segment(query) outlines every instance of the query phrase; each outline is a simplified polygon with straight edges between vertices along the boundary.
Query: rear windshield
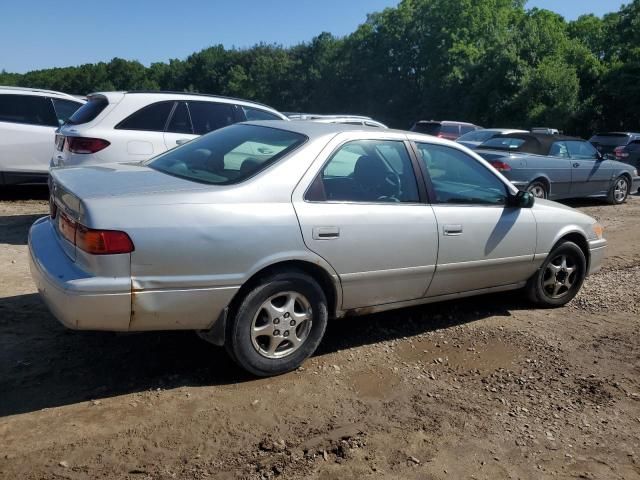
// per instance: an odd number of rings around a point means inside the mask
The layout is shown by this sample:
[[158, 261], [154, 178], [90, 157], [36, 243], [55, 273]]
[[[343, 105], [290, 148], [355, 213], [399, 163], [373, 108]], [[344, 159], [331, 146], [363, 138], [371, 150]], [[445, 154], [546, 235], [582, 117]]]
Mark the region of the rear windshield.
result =
[[520, 138], [512, 137], [501, 137], [497, 137], [491, 138], [482, 143], [478, 148], [492, 149], [507, 150], [516, 150], [524, 144], [525, 140]]
[[150, 160], [148, 166], [164, 173], [196, 182], [215, 185], [226, 185], [238, 183], [256, 174], [286, 155], [307, 140], [306, 136], [294, 132], [261, 126], [236, 124], [212, 132]]
[[600, 134], [593, 136], [590, 140], [591, 143], [606, 146], [618, 146], [627, 145], [629, 137], [625, 134], [617, 134], [613, 133], [611, 134]]
[[108, 105], [108, 101], [102, 97], [93, 97], [86, 103], [72, 114], [67, 121], [68, 124], [82, 124], [87, 123], [95, 119], [106, 107]]

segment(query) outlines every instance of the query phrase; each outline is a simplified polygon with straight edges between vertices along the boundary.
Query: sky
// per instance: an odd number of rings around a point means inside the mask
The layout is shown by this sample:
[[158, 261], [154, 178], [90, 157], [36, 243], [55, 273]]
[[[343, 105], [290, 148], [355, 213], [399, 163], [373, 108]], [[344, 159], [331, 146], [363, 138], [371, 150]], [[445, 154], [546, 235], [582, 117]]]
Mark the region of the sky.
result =
[[[281, 44], [287, 46], [309, 40], [325, 30], [339, 37], [350, 33], [366, 20], [366, 14], [398, 4], [398, 0], [186, 0], [181, 2], [164, 0], [109, 0], [105, 2], [66, 0], [61, 2], [48, 0], [10, 1], [3, 4], [0, 19], [0, 70], [21, 73], [36, 69], [106, 61], [116, 56], [148, 64], [173, 58], [185, 58], [190, 54], [212, 45], [222, 44], [226, 47], [248, 47], [260, 42]], [[623, 0], [529, 0], [527, 7], [545, 8], [558, 12], [570, 20], [586, 12], [598, 15], [618, 10]]]

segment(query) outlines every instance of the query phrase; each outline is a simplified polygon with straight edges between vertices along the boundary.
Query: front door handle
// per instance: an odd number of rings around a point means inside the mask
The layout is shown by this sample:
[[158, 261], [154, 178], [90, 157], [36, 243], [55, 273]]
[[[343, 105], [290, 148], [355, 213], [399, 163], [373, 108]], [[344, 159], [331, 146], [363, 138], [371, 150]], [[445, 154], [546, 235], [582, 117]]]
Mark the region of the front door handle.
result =
[[580, 163], [576, 163], [578, 162], [574, 163], [573, 162], [573, 167], [576, 168], [578, 168], [580, 165]]
[[314, 227], [312, 230], [312, 238], [316, 240], [329, 240], [339, 238], [340, 233], [340, 229], [337, 227]]
[[462, 235], [463, 231], [463, 226], [461, 225], [444, 225], [443, 230], [444, 235], [447, 236], [457, 236]]

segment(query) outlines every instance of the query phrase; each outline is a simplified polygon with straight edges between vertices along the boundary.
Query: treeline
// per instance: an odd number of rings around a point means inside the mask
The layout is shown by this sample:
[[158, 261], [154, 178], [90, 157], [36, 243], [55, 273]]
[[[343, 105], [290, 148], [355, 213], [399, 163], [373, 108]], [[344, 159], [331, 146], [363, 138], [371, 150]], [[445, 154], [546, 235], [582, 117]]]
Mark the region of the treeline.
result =
[[220, 45], [207, 48], [184, 59], [151, 64], [148, 68], [138, 62], [115, 58], [109, 62], [34, 71], [23, 74], [0, 72], [0, 84], [46, 88], [79, 94], [108, 90], [153, 89], [205, 92], [257, 100], [284, 111], [367, 114], [400, 128], [406, 128], [416, 119], [449, 119], [469, 121], [486, 126], [522, 127], [549, 126], [585, 136], [599, 129], [640, 130], [640, 0], [636, 0], [601, 18], [589, 14], [569, 23], [551, 11], [525, 8], [525, 0], [404, 0], [396, 7], [372, 14], [354, 33], [339, 39], [325, 32], [308, 42], [291, 47], [261, 44], [248, 49], [226, 49]]

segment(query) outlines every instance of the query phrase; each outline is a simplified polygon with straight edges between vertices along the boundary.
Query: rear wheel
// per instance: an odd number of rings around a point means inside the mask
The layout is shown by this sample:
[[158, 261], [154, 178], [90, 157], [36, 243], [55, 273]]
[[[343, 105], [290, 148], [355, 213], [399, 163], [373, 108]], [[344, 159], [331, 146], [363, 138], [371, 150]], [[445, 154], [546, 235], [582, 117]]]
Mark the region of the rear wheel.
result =
[[230, 321], [225, 344], [232, 358], [244, 369], [257, 376], [267, 376], [281, 374], [295, 369], [316, 350], [323, 336], [327, 325], [328, 313], [326, 296], [316, 281], [305, 273], [294, 271], [275, 274], [265, 278], [244, 297]]
[[530, 193], [537, 198], [548, 199], [548, 189], [545, 183], [541, 181], [537, 180], [529, 184], [526, 190]]
[[621, 176], [616, 179], [609, 192], [608, 197], [608, 202], [614, 205], [621, 204], [625, 202], [628, 196], [630, 189], [630, 182], [626, 176]]
[[565, 305], [577, 295], [586, 277], [586, 261], [585, 256], [579, 246], [572, 242], [566, 241], [555, 247], [537, 272], [529, 281], [526, 288], [528, 296], [533, 302], [541, 306], [550, 307], [557, 307]]

